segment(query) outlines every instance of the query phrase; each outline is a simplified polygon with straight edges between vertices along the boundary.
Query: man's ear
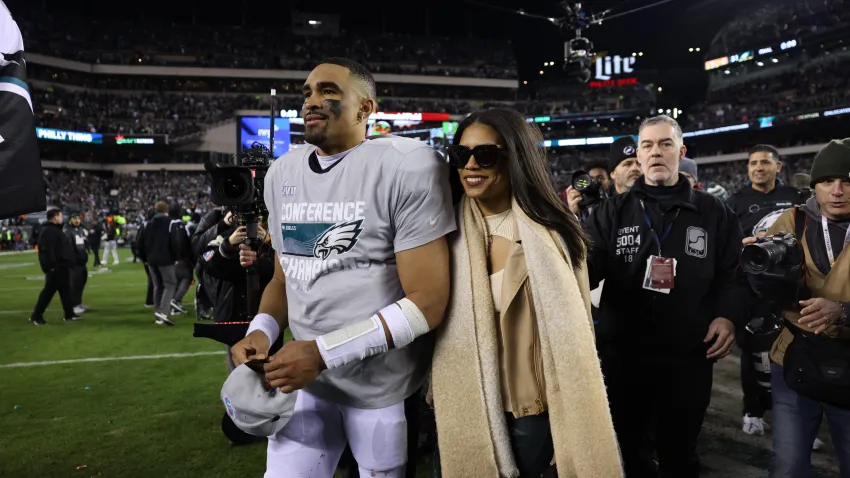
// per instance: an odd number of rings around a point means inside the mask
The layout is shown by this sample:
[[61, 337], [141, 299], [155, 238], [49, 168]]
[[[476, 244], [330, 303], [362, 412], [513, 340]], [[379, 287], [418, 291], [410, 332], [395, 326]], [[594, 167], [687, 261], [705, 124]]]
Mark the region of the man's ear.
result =
[[680, 157], [679, 159], [680, 161], [685, 158], [687, 150], [687, 147], [683, 144], [680, 149]]
[[357, 115], [360, 117], [361, 121], [366, 120], [373, 114], [377, 112], [377, 102], [373, 99], [363, 99], [360, 105], [360, 109]]
[[783, 163], [781, 161], [777, 161], [777, 173], [778, 173], [782, 171]]

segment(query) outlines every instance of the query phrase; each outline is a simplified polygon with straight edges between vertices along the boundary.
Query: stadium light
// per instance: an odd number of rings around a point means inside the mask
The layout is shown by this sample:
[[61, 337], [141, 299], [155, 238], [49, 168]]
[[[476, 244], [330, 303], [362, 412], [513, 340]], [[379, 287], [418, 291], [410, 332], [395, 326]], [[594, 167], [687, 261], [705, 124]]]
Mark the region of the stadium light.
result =
[[698, 46], [695, 50], [696, 52], [700, 52], [700, 48]]
[[310, 25], [321, 25], [322, 23], [321, 21], [315, 20], [309, 20], [308, 23]]
[[639, 52], [638, 55], [639, 56], [643, 57], [641, 56], [643, 56], [643, 52]]
[[724, 74], [729, 75], [731, 73], [730, 70], [728, 70], [728, 69], [724, 71]]
[[763, 62], [757, 62], [757, 66], [761, 67], [765, 65], [764, 64]]
[[528, 83], [527, 79], [526, 81], [525, 79], [523, 82], [524, 85], [527, 85]]
[[636, 57], [637, 55], [638, 54], [633, 52], [632, 55], [632, 57]]
[[689, 48], [689, 52], [694, 52], [694, 48]]
[[657, 92], [662, 92], [663, 90], [663, 88], [659, 86], [657, 90], [659, 91]]
[[543, 75], [544, 73], [543, 69], [542, 71], [541, 69], [539, 72], [540, 75]]
[[772, 61], [773, 63], [777, 63], [780, 61], [776, 58], [773, 58]]

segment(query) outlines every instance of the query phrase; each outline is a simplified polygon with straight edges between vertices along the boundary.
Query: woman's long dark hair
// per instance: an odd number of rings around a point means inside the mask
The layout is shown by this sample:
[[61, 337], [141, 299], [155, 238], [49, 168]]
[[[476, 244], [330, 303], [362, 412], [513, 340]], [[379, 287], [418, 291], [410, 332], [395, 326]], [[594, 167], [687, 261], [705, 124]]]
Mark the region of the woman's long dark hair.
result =
[[[467, 117], [459, 126], [452, 143], [458, 145], [466, 128], [473, 124], [479, 123], [493, 128], [502, 138], [509, 157], [509, 176], [514, 197], [522, 210], [532, 220], [550, 229], [557, 231], [566, 243], [568, 253], [573, 264], [578, 264], [585, 259], [589, 239], [575, 215], [569, 212], [556, 193], [552, 180], [551, 172], [544, 148], [542, 147], [543, 137], [539, 129], [533, 124], [526, 123], [525, 118], [515, 110], [502, 108], [477, 111]], [[457, 169], [450, 166], [450, 180], [453, 197], [457, 201], [463, 193], [463, 187]]]

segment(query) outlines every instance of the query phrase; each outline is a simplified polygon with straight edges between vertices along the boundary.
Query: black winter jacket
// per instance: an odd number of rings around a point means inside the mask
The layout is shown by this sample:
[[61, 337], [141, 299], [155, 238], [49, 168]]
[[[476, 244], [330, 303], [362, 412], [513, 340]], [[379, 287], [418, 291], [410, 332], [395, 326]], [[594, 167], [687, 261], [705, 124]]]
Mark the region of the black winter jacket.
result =
[[177, 244], [171, 232], [171, 219], [166, 214], [156, 214], [152, 219], [147, 222], [140, 228], [137, 240], [139, 257], [146, 264], [159, 267], [163, 266], [174, 265], [179, 257], [179, 244]]
[[[209, 246], [201, 260], [205, 262], [205, 270], [213, 277], [221, 281], [215, 302], [214, 311], [214, 318], [215, 322], [238, 321], [246, 321], [250, 320], [247, 313], [247, 283], [246, 270], [240, 264], [238, 256], [238, 248], [230, 245], [227, 239], [231, 234], [222, 235], [223, 240], [219, 246]], [[255, 300], [259, 301], [262, 292], [271, 280], [274, 273], [275, 252], [268, 240], [259, 248], [257, 264], [259, 271], [259, 289]]]
[[88, 249], [87, 238], [88, 234], [86, 228], [82, 225], [75, 227], [70, 224], [64, 225], [63, 232], [75, 247], [75, 266], [86, 266], [88, 259], [87, 247]]
[[46, 223], [39, 234], [38, 243], [38, 256], [40, 266], [43, 272], [47, 273], [56, 269], [69, 269], [75, 265], [76, 261], [76, 255], [75, 246], [63, 232], [62, 226], [51, 223]]
[[[737, 218], [722, 201], [704, 192], [692, 189], [688, 180], [680, 174], [677, 185], [666, 188], [654, 188], [646, 185], [643, 178], [638, 179], [629, 193], [610, 198], [601, 205], [586, 224], [592, 240], [588, 263], [592, 289], [605, 278], [598, 319], [612, 329], [613, 340], [623, 349], [636, 348], [661, 353], [704, 353], [710, 345], [703, 342], [711, 322], [718, 317], [724, 317], [739, 325], [744, 318], [739, 304], [747, 291], [736, 279], [743, 235]], [[658, 237], [672, 223], [669, 234], [663, 239], [661, 255], [666, 258], [675, 258], [677, 262], [673, 289], [668, 295], [642, 288], [650, 255], [659, 255], [658, 247], [649, 228], [641, 199]]]

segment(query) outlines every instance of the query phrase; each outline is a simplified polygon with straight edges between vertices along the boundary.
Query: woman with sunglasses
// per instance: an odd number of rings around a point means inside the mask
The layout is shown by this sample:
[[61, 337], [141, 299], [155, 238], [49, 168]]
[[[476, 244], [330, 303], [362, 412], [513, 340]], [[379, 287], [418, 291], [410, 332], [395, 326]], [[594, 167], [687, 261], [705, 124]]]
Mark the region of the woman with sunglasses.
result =
[[487, 477], [540, 477], [555, 457], [559, 477], [622, 477], [619, 454], [595, 346], [590, 314], [589, 287], [585, 261], [588, 239], [574, 215], [568, 212], [554, 190], [539, 130], [515, 110], [493, 109], [473, 113], [462, 122], [448, 151], [459, 224], [450, 242], [452, 255], [452, 297], [444, 322], [438, 332], [432, 372], [432, 394], [436, 417], [442, 474], [444, 478]]

